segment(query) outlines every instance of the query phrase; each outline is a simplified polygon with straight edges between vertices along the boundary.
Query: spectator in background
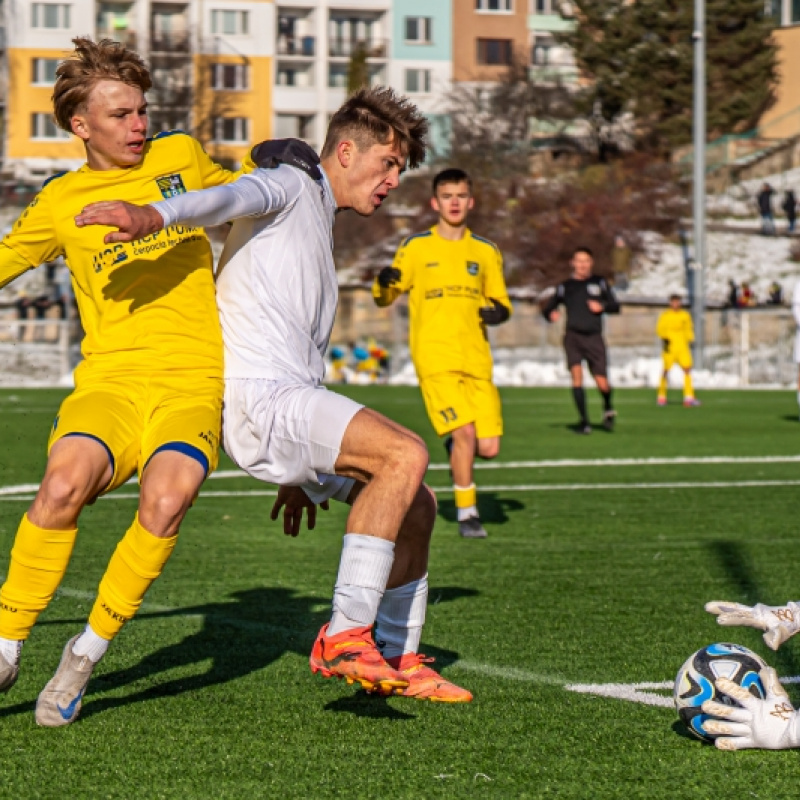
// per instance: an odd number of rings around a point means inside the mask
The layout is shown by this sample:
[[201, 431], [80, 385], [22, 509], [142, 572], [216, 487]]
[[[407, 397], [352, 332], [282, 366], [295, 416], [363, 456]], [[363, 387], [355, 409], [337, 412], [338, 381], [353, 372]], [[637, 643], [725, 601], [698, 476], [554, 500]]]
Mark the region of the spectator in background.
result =
[[625, 239], [622, 235], [615, 236], [614, 245], [612, 252], [612, 257], [613, 279], [617, 289], [624, 290], [628, 287], [630, 272], [632, 253]]
[[727, 306], [731, 308], [738, 308], [739, 304], [739, 289], [735, 281], [734, 282], [731, 278], [728, 283], [728, 297]]
[[742, 308], [755, 306], [757, 303], [755, 296], [748, 282], [742, 282], [738, 297], [738, 307]]
[[782, 209], [786, 215], [788, 225], [787, 230], [788, 233], [794, 233], [797, 214], [797, 201], [793, 190], [789, 189], [785, 193], [782, 205]]
[[765, 182], [757, 196], [757, 203], [761, 220], [761, 233], [764, 235], [774, 235], [775, 231], [774, 216], [772, 206], [772, 195], [775, 193], [770, 184]]
[[783, 300], [782, 287], [777, 281], [773, 281], [769, 288], [768, 304], [773, 305], [783, 305]]

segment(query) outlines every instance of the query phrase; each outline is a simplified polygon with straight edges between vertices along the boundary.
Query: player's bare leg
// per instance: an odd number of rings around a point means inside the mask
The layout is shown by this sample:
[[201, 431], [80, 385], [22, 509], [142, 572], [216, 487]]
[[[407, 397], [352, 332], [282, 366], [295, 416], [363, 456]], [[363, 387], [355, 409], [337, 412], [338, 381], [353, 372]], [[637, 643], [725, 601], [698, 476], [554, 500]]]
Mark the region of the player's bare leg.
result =
[[320, 631], [310, 657], [310, 668], [326, 677], [345, 677], [349, 683], [356, 681], [369, 690], [375, 689], [391, 693], [408, 685], [408, 681], [382, 657], [372, 638], [371, 630], [394, 566], [395, 545], [404, 522], [419, 492], [428, 462], [427, 450], [420, 437], [370, 409], [361, 409], [352, 419], [345, 432], [335, 466], [336, 474], [354, 478], [364, 484], [355, 497], [348, 520], [334, 596], [332, 619]]
[[75, 720], [80, 712], [83, 697], [94, 668], [123, 624], [137, 612], [148, 588], [161, 573], [174, 548], [180, 523], [196, 497], [205, 476], [205, 468], [196, 460], [176, 451], [165, 450], [153, 456], [142, 476], [139, 511], [131, 527], [117, 546], [100, 584], [97, 597], [84, 632], [73, 638], [66, 644], [58, 670], [39, 695], [36, 708], [36, 722], [48, 727], [65, 726]]

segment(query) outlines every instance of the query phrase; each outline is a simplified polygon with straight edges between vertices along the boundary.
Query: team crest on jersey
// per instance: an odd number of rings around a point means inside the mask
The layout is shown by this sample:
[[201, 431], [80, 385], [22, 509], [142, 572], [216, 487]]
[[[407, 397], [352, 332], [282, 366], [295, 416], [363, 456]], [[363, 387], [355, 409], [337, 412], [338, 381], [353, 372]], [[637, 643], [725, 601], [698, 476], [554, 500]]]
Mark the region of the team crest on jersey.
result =
[[479, 263], [471, 261], [467, 261], [467, 271], [470, 275], [475, 276], [479, 273]]
[[158, 187], [164, 199], [168, 199], [186, 193], [186, 189], [183, 182], [180, 174], [172, 174], [174, 175], [163, 176], [156, 179]]

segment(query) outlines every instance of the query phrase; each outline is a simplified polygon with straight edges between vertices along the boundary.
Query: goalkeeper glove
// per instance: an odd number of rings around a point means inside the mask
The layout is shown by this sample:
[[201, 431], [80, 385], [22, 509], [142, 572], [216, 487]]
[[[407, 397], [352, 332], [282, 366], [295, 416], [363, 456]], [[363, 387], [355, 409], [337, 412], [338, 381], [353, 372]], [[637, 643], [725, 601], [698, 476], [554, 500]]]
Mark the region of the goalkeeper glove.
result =
[[509, 319], [510, 313], [508, 308], [498, 301], [492, 298], [488, 298], [492, 305], [479, 308], [479, 314], [483, 323], [489, 326], [493, 326], [501, 324]]
[[323, 177], [318, 167], [320, 160], [316, 152], [307, 144], [299, 139], [288, 138], [282, 139], [265, 140], [251, 149], [251, 157], [257, 166], [268, 169], [276, 168], [283, 163], [297, 168], [305, 172], [314, 180], [319, 180]]
[[401, 272], [399, 269], [391, 267], [386, 267], [381, 269], [377, 277], [378, 284], [383, 288], [389, 288], [398, 282], [401, 278]]
[[706, 732], [717, 735], [715, 742], [717, 748], [725, 750], [736, 750], [754, 748], [777, 750], [795, 748], [800, 745], [800, 720], [773, 668], [765, 667], [759, 672], [767, 697], [763, 700], [754, 696], [746, 689], [726, 678], [720, 678], [715, 681], [717, 689], [734, 700], [739, 706], [728, 705], [711, 700], [702, 703], [702, 711], [711, 717], [703, 721], [702, 726]]
[[763, 638], [766, 644], [773, 650], [777, 650], [781, 644], [800, 630], [800, 606], [795, 602], [790, 602], [783, 606], [774, 607], [760, 604], [750, 607], [737, 603], [730, 603], [722, 601], [713, 601], [705, 604], [705, 610], [717, 616], [718, 624], [725, 626], [735, 626], [739, 625], [753, 627], [765, 631]]
[[668, 339], [662, 339], [662, 351], [665, 353], [669, 353], [670, 343]]

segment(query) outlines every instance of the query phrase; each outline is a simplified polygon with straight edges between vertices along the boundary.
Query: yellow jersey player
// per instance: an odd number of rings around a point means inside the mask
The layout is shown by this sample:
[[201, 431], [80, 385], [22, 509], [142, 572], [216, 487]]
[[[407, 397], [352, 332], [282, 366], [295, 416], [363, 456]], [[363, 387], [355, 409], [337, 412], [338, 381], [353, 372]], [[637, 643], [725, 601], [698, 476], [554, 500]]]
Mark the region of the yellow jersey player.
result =
[[116, 42], [77, 38], [74, 51], [58, 66], [53, 96], [55, 117], [60, 127], [82, 139], [87, 161], [80, 169], [50, 179], [0, 243], [0, 287], [29, 269], [63, 255], [67, 260], [85, 334], [82, 361], [75, 374], [75, 389], [63, 402], [51, 429], [45, 475], [33, 502], [19, 525], [0, 597], [0, 691], [8, 691], [17, 679], [22, 645], [62, 579], [76, 539], [78, 518], [84, 506], [138, 474], [141, 487], [138, 513], [118, 545], [103, 577], [85, 631], [67, 642], [58, 670], [38, 697], [35, 721], [44, 726], [65, 726], [77, 717], [92, 670], [124, 623], [136, 613], [150, 584], [159, 576], [176, 543], [179, 526], [205, 478], [217, 463], [223, 386], [222, 337], [216, 309], [210, 245], [202, 229], [178, 225], [135, 243], [104, 245], [105, 228], [77, 228], [73, 218], [89, 202], [121, 197], [145, 203], [232, 181], [238, 176], [213, 163], [194, 139], [178, 132], [147, 139], [147, 107], [144, 94], [152, 84], [141, 57]]
[[659, 406], [667, 405], [668, 374], [673, 365], [677, 364], [684, 372], [683, 404], [688, 407], [699, 406], [700, 402], [694, 397], [691, 370], [693, 364], [690, 346], [694, 339], [693, 323], [689, 312], [682, 308], [682, 297], [678, 294], [671, 294], [669, 301], [670, 307], [660, 315], [657, 324], [657, 335], [662, 341], [662, 349], [663, 369], [658, 391], [657, 401]]
[[428, 414], [436, 433], [445, 437], [452, 472], [460, 535], [466, 538], [485, 538], [487, 534], [479, 518], [473, 472], [475, 455], [488, 460], [498, 456], [503, 428], [500, 396], [492, 381], [493, 362], [486, 327], [506, 322], [512, 311], [504, 279], [502, 255], [495, 244], [470, 232], [465, 221], [474, 204], [470, 177], [461, 169], [447, 169], [434, 176], [432, 206], [440, 218], [430, 230], [406, 238], [396, 253], [392, 266], [383, 268], [373, 284], [373, 296], [378, 306], [388, 306], [404, 292], [410, 293], [410, 349]]

